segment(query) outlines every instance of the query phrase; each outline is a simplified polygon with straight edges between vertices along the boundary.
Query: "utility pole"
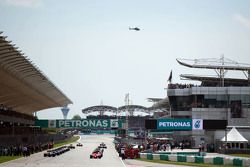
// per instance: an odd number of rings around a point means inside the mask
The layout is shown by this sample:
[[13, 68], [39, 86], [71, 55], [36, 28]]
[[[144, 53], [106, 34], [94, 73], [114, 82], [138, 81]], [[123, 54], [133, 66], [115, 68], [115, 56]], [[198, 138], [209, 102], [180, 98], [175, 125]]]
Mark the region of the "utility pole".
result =
[[126, 133], [126, 137], [128, 137], [128, 120], [129, 106], [129, 94], [128, 92], [125, 96], [125, 100], [126, 112], [125, 110], [126, 115], [125, 113], [126, 119], [125, 128], [126, 132], [124, 133]]

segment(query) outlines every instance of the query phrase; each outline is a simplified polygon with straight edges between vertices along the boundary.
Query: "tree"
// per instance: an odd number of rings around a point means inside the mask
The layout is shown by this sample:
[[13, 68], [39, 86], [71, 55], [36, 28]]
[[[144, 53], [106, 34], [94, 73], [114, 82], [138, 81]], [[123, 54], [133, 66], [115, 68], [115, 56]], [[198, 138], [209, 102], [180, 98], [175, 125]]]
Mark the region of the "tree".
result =
[[80, 120], [81, 118], [81, 116], [77, 114], [75, 115], [74, 115], [72, 119]]

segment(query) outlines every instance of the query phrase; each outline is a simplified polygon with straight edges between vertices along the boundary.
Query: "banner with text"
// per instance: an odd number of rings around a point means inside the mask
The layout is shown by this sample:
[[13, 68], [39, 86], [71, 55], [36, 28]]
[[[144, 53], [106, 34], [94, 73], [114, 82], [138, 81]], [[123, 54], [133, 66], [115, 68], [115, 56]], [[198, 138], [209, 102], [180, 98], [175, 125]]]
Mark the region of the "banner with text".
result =
[[76, 120], [72, 120], [66, 119], [68, 120], [37, 120], [35, 121], [35, 125], [38, 126], [45, 128], [121, 128], [122, 126], [122, 120], [118, 119], [86, 119]]
[[202, 120], [200, 119], [194, 119], [196, 120], [188, 119], [158, 119], [157, 122], [157, 129], [160, 130], [201, 130], [203, 128], [202, 125]]

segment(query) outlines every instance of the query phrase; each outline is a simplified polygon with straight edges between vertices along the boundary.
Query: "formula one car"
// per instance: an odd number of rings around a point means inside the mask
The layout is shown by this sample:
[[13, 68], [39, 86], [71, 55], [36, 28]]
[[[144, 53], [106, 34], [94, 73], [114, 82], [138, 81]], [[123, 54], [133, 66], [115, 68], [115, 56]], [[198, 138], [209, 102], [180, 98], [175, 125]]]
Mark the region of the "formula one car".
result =
[[60, 147], [55, 149], [49, 150], [48, 151], [44, 153], [44, 157], [53, 157], [58, 156], [70, 150], [68, 147], [64, 146]]
[[107, 148], [106, 144], [102, 142], [98, 147], [101, 148], [105, 148], [106, 149]]
[[79, 147], [83, 146], [82, 143], [77, 143], [76, 147], [77, 146], [81, 146]]
[[71, 144], [67, 147], [70, 149], [75, 149], [75, 146]]
[[90, 158], [90, 159], [94, 158], [92, 159], [98, 159], [102, 158], [103, 154], [103, 149], [97, 148], [91, 153]]

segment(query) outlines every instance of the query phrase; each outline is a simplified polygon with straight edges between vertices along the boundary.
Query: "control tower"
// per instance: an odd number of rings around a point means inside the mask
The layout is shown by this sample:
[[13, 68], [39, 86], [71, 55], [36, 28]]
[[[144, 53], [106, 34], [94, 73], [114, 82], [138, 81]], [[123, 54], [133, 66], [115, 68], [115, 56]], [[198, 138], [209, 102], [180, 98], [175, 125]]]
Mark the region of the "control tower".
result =
[[64, 119], [67, 119], [67, 116], [70, 109], [66, 106], [62, 107], [61, 109], [63, 116]]

